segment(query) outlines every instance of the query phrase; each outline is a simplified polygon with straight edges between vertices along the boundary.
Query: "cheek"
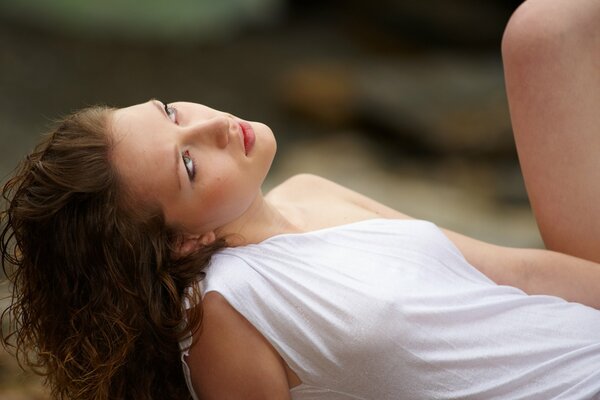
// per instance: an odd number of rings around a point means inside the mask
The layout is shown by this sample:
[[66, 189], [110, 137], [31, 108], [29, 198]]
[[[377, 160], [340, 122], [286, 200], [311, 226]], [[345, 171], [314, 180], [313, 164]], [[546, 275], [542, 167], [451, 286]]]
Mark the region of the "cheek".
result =
[[202, 210], [210, 215], [209, 219], [213, 222], [221, 224], [231, 221], [241, 215], [248, 207], [251, 203], [252, 199], [247, 190], [241, 183], [233, 179], [222, 176], [223, 177], [215, 177], [208, 190], [206, 191], [202, 201], [203, 205]]
[[203, 188], [204, 192], [202, 196], [202, 201], [203, 207], [212, 210], [219, 207], [227, 198], [229, 193], [229, 189], [226, 184], [226, 179], [220, 177], [216, 177], [211, 183]]

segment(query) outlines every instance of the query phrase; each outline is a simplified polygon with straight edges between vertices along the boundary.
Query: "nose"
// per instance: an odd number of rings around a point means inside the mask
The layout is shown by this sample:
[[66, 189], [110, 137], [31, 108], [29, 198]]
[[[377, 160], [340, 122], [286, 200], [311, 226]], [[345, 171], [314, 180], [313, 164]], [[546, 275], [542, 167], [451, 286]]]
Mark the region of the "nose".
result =
[[225, 148], [229, 144], [231, 125], [233, 121], [225, 116], [216, 116], [211, 118], [195, 122], [183, 127], [182, 134], [182, 142], [187, 145], [200, 144], [211, 146], [216, 146], [220, 148]]

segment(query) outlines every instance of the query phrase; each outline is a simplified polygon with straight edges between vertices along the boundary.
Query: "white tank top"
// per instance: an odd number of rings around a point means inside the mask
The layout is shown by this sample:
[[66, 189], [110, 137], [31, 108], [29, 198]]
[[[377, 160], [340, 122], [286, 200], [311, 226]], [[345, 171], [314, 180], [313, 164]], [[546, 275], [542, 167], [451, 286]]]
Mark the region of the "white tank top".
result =
[[[266, 337], [303, 383], [291, 390], [293, 400], [402, 399], [581, 399], [600, 398], [600, 311], [556, 297], [541, 295], [529, 296], [517, 288], [497, 285], [467, 262], [460, 252], [435, 224], [420, 220], [398, 220], [377, 218], [309, 232], [276, 235], [260, 243], [224, 249], [215, 254], [206, 270], [206, 278], [200, 284], [203, 297], [208, 291], [217, 291]], [[191, 391], [189, 372], [184, 360], [184, 370]], [[188, 341], [179, 344], [184, 348]]]

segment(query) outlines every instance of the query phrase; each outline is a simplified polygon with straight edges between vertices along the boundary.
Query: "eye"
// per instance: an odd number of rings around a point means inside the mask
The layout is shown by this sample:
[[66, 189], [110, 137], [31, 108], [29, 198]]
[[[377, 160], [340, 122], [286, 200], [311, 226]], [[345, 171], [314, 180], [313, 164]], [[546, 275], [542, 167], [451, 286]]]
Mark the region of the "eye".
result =
[[170, 105], [165, 103], [164, 106], [165, 111], [167, 115], [173, 122], [177, 124], [177, 109], [174, 107]]
[[187, 150], [182, 153], [182, 158], [190, 181], [194, 181], [195, 175], [196, 174], [195, 167], [195, 163], [190, 154], [188, 150]]

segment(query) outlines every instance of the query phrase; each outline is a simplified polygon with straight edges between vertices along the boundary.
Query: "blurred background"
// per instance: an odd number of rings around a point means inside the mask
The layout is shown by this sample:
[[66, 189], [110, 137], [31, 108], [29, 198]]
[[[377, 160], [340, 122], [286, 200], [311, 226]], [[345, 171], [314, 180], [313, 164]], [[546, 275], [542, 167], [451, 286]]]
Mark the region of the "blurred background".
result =
[[[504, 26], [521, 0], [340, 1], [330, 0], [147, 0], [143, 2], [131, 0], [4, 0], [0, 2], [0, 181], [4, 183], [19, 160], [31, 150], [39, 137], [56, 117], [88, 105], [100, 103], [121, 107], [139, 103], [155, 97], [168, 102], [182, 100], [203, 103], [246, 119], [264, 122], [272, 128], [278, 141], [278, 152], [264, 187], [264, 193], [291, 175], [302, 172], [317, 173], [403, 212], [491, 243], [521, 247], [543, 246], [528, 202], [514, 146], [503, 79], [500, 46]], [[38, 379], [17, 369], [13, 358], [0, 351], [0, 399], [47, 399]], [[1, 289], [3, 298], [9, 290], [5, 284]]]

